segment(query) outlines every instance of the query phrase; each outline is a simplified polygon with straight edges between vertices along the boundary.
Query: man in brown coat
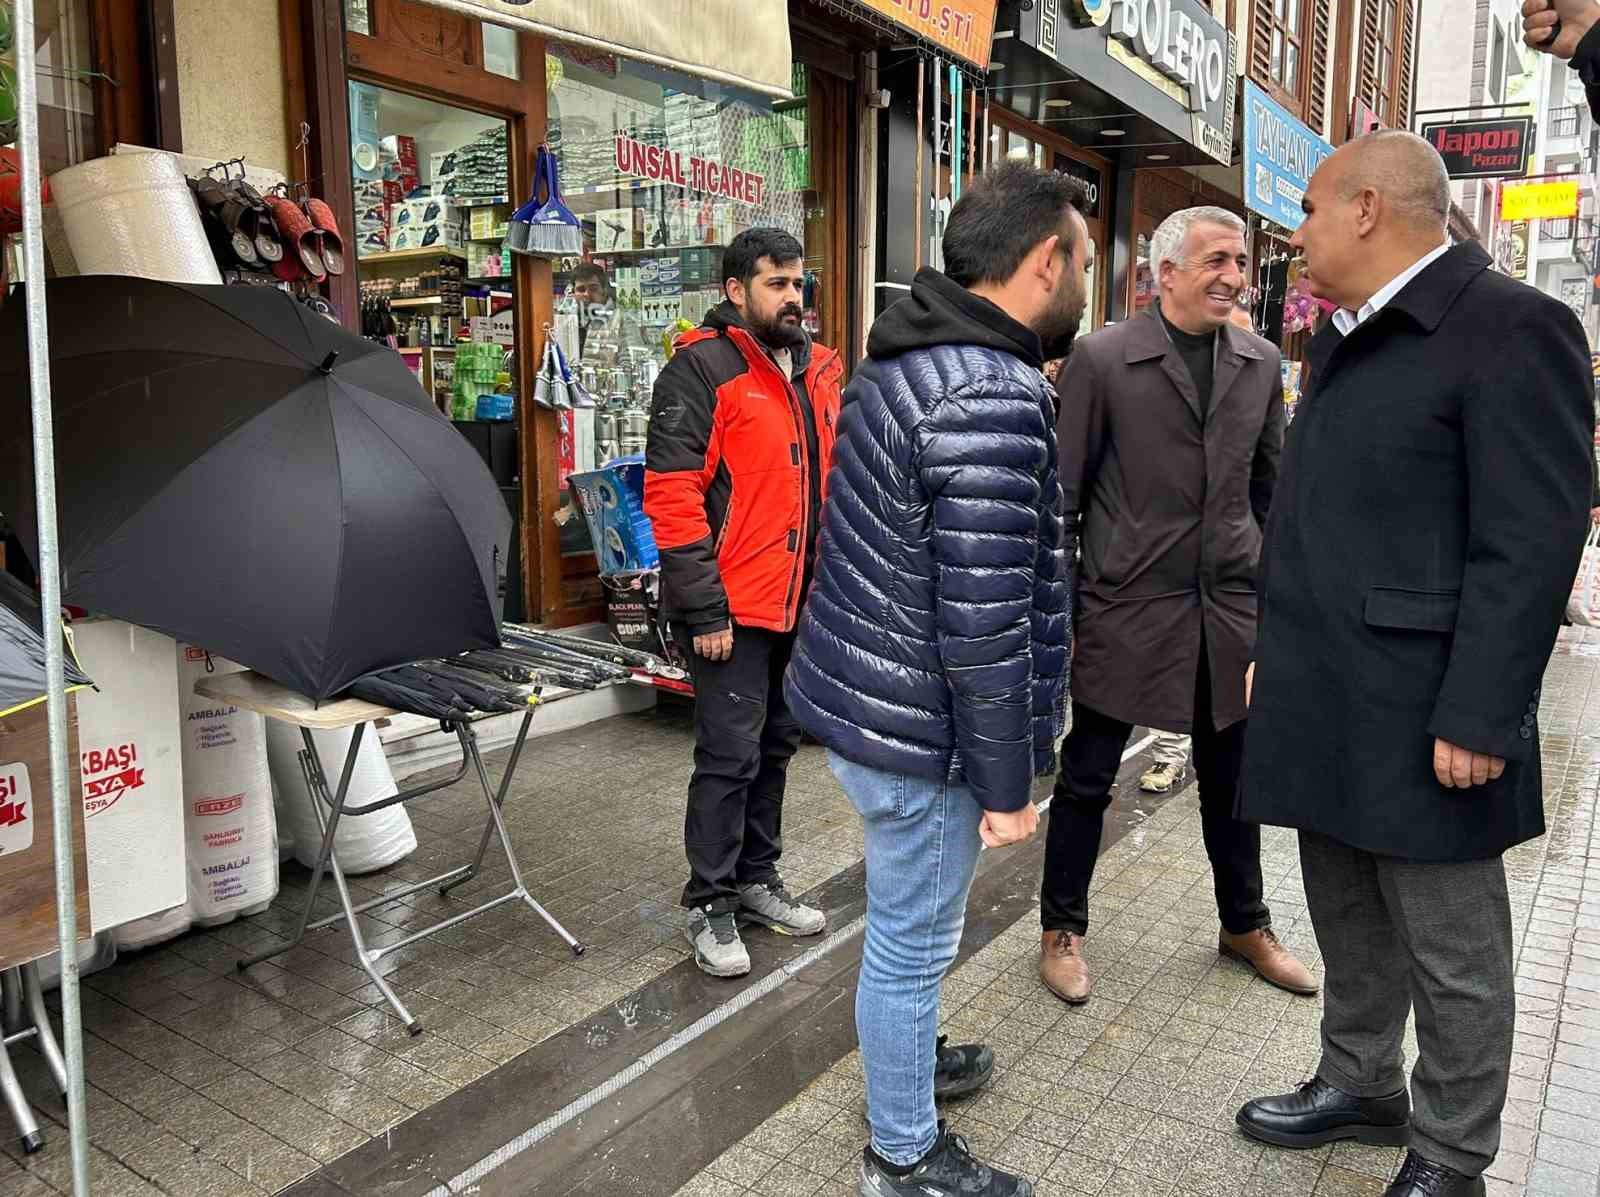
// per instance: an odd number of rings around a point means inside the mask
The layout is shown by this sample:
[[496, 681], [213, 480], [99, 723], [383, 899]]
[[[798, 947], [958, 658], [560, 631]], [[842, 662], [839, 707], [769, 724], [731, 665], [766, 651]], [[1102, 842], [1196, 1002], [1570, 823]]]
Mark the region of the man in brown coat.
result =
[[1278, 349], [1230, 324], [1248, 264], [1242, 220], [1221, 208], [1193, 208], [1174, 214], [1157, 229], [1149, 249], [1161, 299], [1143, 314], [1078, 341], [1059, 378], [1061, 479], [1069, 521], [1075, 514], [1081, 551], [1071, 685], [1073, 716], [1050, 815], [1042, 896], [1042, 980], [1065, 1002], [1086, 1002], [1092, 986], [1082, 947], [1088, 926], [1088, 896], [1106, 809], [1126, 743], [1135, 725], [1192, 734], [1204, 832], [1222, 926], [1218, 947], [1291, 993], [1315, 993], [1316, 978], [1275, 939], [1263, 898], [1259, 829], [1232, 818], [1241, 764], [1246, 704], [1242, 677], [1253, 652], [1256, 618], [1255, 571], [1283, 437], [1284, 418]]

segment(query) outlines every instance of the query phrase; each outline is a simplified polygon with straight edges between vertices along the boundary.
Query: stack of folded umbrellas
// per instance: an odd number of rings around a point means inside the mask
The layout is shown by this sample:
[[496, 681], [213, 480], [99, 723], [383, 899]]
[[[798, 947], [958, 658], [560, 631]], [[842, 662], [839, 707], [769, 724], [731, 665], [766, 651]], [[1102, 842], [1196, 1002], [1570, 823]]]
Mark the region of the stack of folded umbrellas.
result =
[[636, 671], [671, 677], [679, 672], [658, 656], [609, 643], [512, 624], [502, 625], [500, 648], [476, 650], [452, 657], [427, 660], [378, 671], [361, 678], [348, 689], [352, 697], [446, 722], [460, 722], [477, 713], [501, 713], [525, 710], [537, 704], [544, 686], [557, 685], [571, 689], [594, 690], [609, 683], [630, 680]]

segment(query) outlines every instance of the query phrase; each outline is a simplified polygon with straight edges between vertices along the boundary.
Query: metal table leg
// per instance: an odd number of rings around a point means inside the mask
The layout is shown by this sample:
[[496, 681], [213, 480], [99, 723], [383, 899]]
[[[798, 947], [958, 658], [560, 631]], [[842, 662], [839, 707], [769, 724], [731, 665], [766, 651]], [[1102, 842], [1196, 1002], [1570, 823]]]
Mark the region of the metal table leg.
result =
[[64, 1097], [68, 1091], [68, 1080], [63, 1054], [56, 1039], [45, 1002], [37, 962], [31, 962], [19, 968], [27, 1008], [36, 1036], [36, 1042], [49, 1067], [58, 1089]]
[[[321, 921], [319, 926], [342, 919], [346, 922], [360, 965], [412, 1035], [420, 1034], [422, 1026], [373, 966], [380, 955], [370, 952], [365, 943], [347, 883], [333, 848], [337, 826], [345, 810], [345, 802], [365, 725], [356, 725], [337, 792], [329, 795], [326, 776], [310, 729], [301, 728], [305, 748], [301, 755], [314, 811], [323, 835], [305, 906], [296, 935], [290, 943], [238, 962], [241, 970], [288, 950], [303, 941], [324, 870], [331, 874], [343, 913]], [[330, 807], [325, 818], [321, 808], [325, 802]]]
[[[24, 1031], [6, 1037], [0, 1044], [0, 1094], [11, 1114], [18, 1132], [24, 1152], [30, 1154], [38, 1151], [44, 1145], [44, 1139], [36, 1118], [23, 1092], [11, 1062], [7, 1048], [7, 1043], [27, 1037], [30, 1032]], [[9, 993], [14, 988], [20, 996], [21, 984], [17, 969], [6, 969], [2, 975]]]
[[[311, 805], [324, 832], [304, 906], [296, 933], [288, 943], [238, 961], [237, 968], [242, 971], [298, 946], [305, 937], [325, 866], [332, 856], [334, 838], [357, 759], [365, 724], [359, 724], [354, 727], [337, 793], [332, 800], [329, 816], [325, 821], [320, 810], [321, 796], [316, 789], [311, 792]], [[305, 748], [321, 774], [320, 761], [310, 729], [301, 728]]]
[[[494, 804], [502, 809], [535, 713], [531, 707], [525, 716], [494, 799]], [[476, 876], [481, 868], [495, 825], [492, 819], [486, 822], [473, 863], [460, 876], [440, 886], [440, 896], [446, 896], [453, 889]]]
[[0, 1019], [3, 1019], [3, 1030], [5, 1034], [15, 1033], [23, 1027], [21, 987], [16, 968], [0, 971]]
[[[499, 840], [515, 885], [512, 896], [521, 899], [543, 919], [569, 947], [577, 957], [584, 955], [585, 947], [557, 920], [534, 899], [528, 890], [512, 848], [501, 810], [505, 790], [523, 743], [522, 737], [518, 740], [503, 779], [499, 798], [495, 797], [478, 745], [475, 734], [470, 727], [464, 727], [463, 734], [476, 772], [479, 778], [489, 810], [490, 824]], [[529, 727], [526, 719], [522, 731], [524, 738]]]

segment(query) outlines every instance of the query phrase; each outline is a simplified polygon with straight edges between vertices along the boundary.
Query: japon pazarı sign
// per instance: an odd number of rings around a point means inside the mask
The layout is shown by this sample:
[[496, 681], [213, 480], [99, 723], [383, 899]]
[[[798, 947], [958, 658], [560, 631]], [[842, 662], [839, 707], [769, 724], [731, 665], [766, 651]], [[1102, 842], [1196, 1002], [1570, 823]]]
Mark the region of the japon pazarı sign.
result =
[[1424, 123], [1421, 134], [1439, 153], [1451, 179], [1519, 177], [1527, 173], [1532, 137], [1532, 117], [1521, 117]]

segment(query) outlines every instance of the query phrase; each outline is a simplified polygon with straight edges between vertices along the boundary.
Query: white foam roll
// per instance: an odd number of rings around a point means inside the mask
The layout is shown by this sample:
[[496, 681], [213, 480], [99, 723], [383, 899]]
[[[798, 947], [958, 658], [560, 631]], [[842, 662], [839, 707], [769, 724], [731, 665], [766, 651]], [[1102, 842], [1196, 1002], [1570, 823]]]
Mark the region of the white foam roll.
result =
[[186, 902], [170, 909], [122, 924], [105, 934], [114, 937], [116, 949], [124, 950], [138, 950], [170, 940], [188, 931], [195, 924], [190, 903]]
[[177, 283], [220, 285], [222, 281], [195, 204], [179, 165], [170, 155], [157, 153], [115, 155], [90, 160], [57, 173], [50, 179], [55, 204], [79, 271], [84, 274], [119, 274]]
[[[313, 867], [322, 839], [312, 798], [298, 757], [304, 746], [300, 730], [275, 720], [267, 720], [267, 748], [280, 825], [292, 836], [296, 858], [305, 866]], [[349, 874], [366, 873], [392, 865], [415, 851], [418, 842], [404, 805], [396, 805], [366, 815], [342, 817], [335, 835], [334, 850], [342, 869]], [[356, 807], [399, 792], [375, 730], [368, 726], [359, 747], [345, 805]], [[312, 732], [330, 791], [336, 791], [352, 735], [352, 729]]]

